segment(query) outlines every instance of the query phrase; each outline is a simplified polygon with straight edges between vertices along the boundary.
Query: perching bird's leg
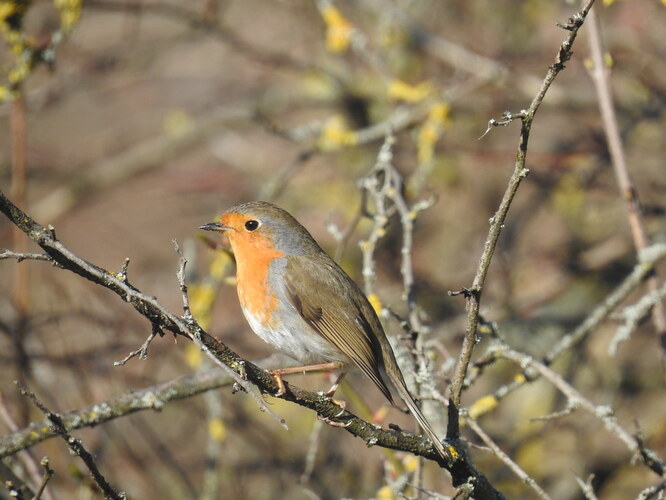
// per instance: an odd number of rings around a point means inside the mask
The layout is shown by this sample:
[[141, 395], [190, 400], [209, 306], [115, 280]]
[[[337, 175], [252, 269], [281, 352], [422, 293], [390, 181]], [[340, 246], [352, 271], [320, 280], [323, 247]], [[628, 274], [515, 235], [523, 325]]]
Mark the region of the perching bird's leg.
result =
[[[325, 363], [293, 367], [270, 369], [265, 371], [270, 375], [273, 376], [278, 387], [278, 392], [274, 395], [277, 397], [283, 396], [287, 392], [286, 387], [282, 378], [283, 375], [299, 373], [303, 373], [334, 370], [341, 369], [344, 365], [339, 362], [331, 362]], [[342, 378], [338, 377], [336, 383], [332, 389], [334, 393]]]

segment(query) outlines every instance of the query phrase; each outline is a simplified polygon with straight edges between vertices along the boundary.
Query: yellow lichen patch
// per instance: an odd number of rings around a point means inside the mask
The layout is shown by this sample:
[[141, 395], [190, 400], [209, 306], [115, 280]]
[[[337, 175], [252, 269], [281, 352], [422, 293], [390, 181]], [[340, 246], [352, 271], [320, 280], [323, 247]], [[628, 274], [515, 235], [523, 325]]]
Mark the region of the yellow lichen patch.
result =
[[0, 2], [0, 23], [5, 23], [7, 18], [14, 14], [18, 11], [18, 6], [16, 3], [8, 1]]
[[430, 96], [433, 91], [433, 87], [430, 81], [426, 81], [422, 82], [417, 85], [412, 85], [401, 80], [394, 80], [388, 85], [387, 94], [389, 98], [412, 103], [419, 102]]
[[218, 418], [214, 418], [209, 421], [208, 430], [210, 436], [214, 441], [222, 442], [226, 439], [227, 433], [226, 427], [222, 419]]
[[209, 328], [211, 323], [211, 311], [213, 303], [217, 295], [217, 283], [205, 282], [201, 283], [189, 285], [190, 307], [192, 313], [201, 327], [205, 330]]
[[517, 383], [521, 383], [521, 384], [526, 382], [526, 377], [522, 374], [518, 374], [514, 376], [514, 381]]
[[353, 146], [358, 142], [356, 133], [348, 128], [344, 118], [342, 115], [335, 115], [328, 119], [321, 134], [318, 142], [320, 148], [324, 151], [330, 151], [338, 149], [345, 146]]
[[469, 418], [475, 419], [487, 413], [497, 407], [498, 403], [497, 399], [492, 395], [488, 395], [479, 399], [472, 404], [468, 411]]
[[409, 454], [405, 456], [405, 457], [402, 461], [406, 471], [411, 473], [412, 472], [416, 471], [419, 465], [419, 459], [417, 456]]
[[334, 5], [328, 5], [321, 9], [321, 14], [327, 27], [326, 36], [326, 47], [330, 52], [337, 53], [346, 51], [350, 43], [353, 30], [353, 26]]
[[434, 156], [435, 145], [440, 137], [443, 130], [448, 123], [450, 107], [446, 103], [439, 101], [431, 106], [427, 119], [419, 131], [418, 142], [418, 159], [420, 164], [426, 164], [431, 162]]
[[376, 498], [382, 500], [392, 500], [396, 498], [391, 488], [387, 485], [381, 488], [376, 492], [375, 497]]
[[203, 354], [200, 349], [195, 343], [190, 343], [185, 346], [185, 359], [187, 363], [191, 368], [196, 369], [200, 368], [203, 360]]
[[191, 130], [193, 126], [193, 121], [188, 113], [180, 108], [168, 111], [163, 121], [163, 130], [168, 134], [172, 136], [180, 136]]
[[83, 0], [54, 0], [55, 7], [60, 11], [61, 23], [62, 30], [70, 31], [79, 20], [82, 14], [82, 8]]

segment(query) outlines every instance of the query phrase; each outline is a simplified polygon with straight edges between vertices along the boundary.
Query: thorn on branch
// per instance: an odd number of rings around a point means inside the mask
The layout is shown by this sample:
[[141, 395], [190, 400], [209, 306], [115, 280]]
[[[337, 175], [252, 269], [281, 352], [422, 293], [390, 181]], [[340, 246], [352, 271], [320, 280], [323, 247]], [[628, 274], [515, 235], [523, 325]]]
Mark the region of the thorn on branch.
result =
[[466, 299], [474, 298], [478, 298], [480, 292], [476, 289], [471, 289], [463, 287], [460, 290], [448, 291], [448, 295], [452, 297], [456, 296], [461, 295]]
[[491, 119], [488, 121], [487, 130], [477, 139], [479, 140], [486, 136], [490, 131], [494, 127], [498, 127], [500, 126], [505, 127], [515, 120], [523, 120], [527, 118], [528, 114], [527, 110], [524, 109], [517, 113], [512, 113], [506, 110], [502, 115], [502, 119], [500, 120]]
[[583, 24], [585, 17], [582, 13], [577, 13], [569, 18], [566, 24], [558, 23], [555, 24], [561, 28], [568, 31], [573, 31], [579, 28]]
[[128, 277], [127, 277], [129, 262], [130, 264], [130, 260], [129, 258], [125, 258], [125, 259], [119, 270], [116, 274], [116, 277], [126, 284], [128, 283]]

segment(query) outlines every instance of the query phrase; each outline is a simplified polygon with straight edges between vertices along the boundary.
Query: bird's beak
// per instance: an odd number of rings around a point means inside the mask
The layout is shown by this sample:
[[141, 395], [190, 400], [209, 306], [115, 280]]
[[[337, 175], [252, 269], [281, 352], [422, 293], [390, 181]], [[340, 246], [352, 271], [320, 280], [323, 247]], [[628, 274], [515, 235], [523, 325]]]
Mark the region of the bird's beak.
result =
[[211, 222], [213, 223], [208, 223], [201, 226], [199, 226], [199, 229], [211, 231], [223, 232], [226, 231], [231, 230], [232, 228], [224, 225], [219, 222]]

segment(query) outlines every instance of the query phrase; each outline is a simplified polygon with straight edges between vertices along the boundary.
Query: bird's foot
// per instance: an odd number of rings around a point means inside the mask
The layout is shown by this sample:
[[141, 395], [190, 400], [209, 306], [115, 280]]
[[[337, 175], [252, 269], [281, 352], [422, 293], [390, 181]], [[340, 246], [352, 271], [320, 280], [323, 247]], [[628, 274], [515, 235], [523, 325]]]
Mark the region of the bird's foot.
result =
[[352, 421], [344, 422], [338, 422], [334, 420], [342, 416], [346, 409], [346, 402], [333, 399], [326, 392], [325, 396], [334, 404], [340, 408], [340, 411], [332, 417], [326, 417], [320, 414], [317, 415], [317, 418], [325, 423], [334, 427], [348, 427]]
[[341, 411], [332, 418], [326, 417], [318, 414], [317, 417], [318, 419], [331, 426], [341, 428], [346, 428], [351, 424], [351, 420], [346, 422], [339, 422], [332, 419], [337, 418], [343, 414], [345, 410], [344, 411], [344, 407]]
[[[333, 399], [333, 397], [339, 386], [346, 374], [346, 372], [342, 372], [334, 379], [333, 384], [329, 390], [325, 393], [325, 396], [335, 402]], [[344, 407], [343, 405], [343, 409], [344, 411]], [[336, 404], [338, 404], [337, 401]]]
[[274, 380], [278, 387], [278, 391], [273, 396], [278, 398], [283, 396], [287, 393], [287, 389], [284, 381], [282, 378], [282, 371], [278, 369], [279, 370], [266, 370], [267, 373], [272, 376]]

